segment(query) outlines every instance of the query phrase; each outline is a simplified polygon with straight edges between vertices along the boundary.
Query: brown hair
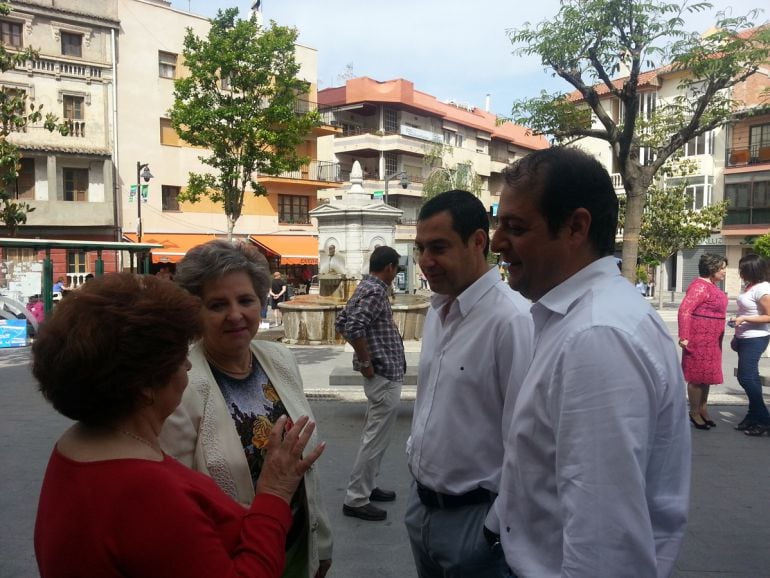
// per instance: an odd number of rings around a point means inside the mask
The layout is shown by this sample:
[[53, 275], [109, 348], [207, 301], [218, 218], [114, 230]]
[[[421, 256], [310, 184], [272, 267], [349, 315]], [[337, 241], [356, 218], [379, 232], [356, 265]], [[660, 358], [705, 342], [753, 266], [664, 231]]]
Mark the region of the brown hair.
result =
[[41, 391], [57, 411], [70, 418], [91, 425], [107, 425], [132, 413], [146, 401], [143, 391], [146, 387], [163, 388], [186, 358], [189, 344], [201, 335], [200, 301], [176, 285], [151, 276], [138, 276], [128, 273], [112, 273], [92, 280], [59, 304], [51, 317], [41, 328], [39, 336], [33, 346], [33, 373], [39, 382]]

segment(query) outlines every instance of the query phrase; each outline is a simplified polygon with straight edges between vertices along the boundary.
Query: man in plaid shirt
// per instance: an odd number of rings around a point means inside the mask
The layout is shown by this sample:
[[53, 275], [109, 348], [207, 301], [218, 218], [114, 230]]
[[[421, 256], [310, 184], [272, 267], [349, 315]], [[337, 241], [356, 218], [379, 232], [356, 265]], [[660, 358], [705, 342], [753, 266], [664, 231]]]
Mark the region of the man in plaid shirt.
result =
[[392, 437], [406, 364], [402, 339], [394, 323], [387, 293], [399, 269], [399, 254], [390, 246], [378, 246], [371, 254], [369, 265], [370, 274], [361, 281], [345, 308], [337, 317], [335, 327], [354, 348], [353, 367], [365, 377], [364, 389], [368, 402], [361, 444], [350, 478], [343, 506], [344, 515], [372, 521], [384, 520], [388, 516], [386, 511], [371, 504], [371, 501], [388, 502], [396, 499], [395, 492], [377, 488], [374, 481], [384, 454]]

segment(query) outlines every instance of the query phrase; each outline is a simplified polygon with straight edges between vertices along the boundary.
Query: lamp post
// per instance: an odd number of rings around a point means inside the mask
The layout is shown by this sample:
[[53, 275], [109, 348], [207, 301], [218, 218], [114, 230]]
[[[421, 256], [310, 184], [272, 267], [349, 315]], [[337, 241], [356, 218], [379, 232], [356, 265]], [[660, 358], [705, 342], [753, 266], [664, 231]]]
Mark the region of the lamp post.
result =
[[153, 176], [150, 171], [148, 164], [137, 161], [136, 186], [137, 214], [137, 234], [138, 242], [141, 243], [143, 233], [142, 228], [141, 207], [142, 203], [141, 186], [141, 180], [143, 179], [147, 184]]
[[406, 171], [398, 171], [390, 175], [387, 175], [384, 180], [385, 185], [384, 190], [384, 203], [388, 206], [389, 194], [389, 181], [394, 179], [400, 176], [400, 186], [404, 189], [408, 188], [409, 182]]

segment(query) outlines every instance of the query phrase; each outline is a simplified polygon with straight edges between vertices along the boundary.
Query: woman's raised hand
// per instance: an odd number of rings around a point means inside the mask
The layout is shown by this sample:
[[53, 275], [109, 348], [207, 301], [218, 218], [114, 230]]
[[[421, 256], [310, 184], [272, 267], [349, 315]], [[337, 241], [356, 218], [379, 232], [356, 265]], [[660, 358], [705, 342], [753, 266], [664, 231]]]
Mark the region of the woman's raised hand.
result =
[[267, 493], [275, 495], [290, 503], [291, 499], [304, 475], [325, 449], [325, 443], [321, 443], [311, 451], [303, 458], [303, 453], [315, 428], [315, 423], [310, 421], [308, 416], [302, 416], [286, 432], [287, 416], [282, 416], [276, 422], [270, 434], [267, 445], [265, 460], [256, 487], [256, 493]]

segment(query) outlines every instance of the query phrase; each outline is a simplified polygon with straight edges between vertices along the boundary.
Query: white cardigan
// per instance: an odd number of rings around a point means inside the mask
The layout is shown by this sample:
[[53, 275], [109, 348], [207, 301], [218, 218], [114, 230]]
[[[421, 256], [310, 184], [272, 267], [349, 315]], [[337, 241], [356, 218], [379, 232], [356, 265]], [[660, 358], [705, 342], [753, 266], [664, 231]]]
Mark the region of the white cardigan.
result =
[[[200, 342], [190, 347], [189, 358], [192, 366], [189, 375], [189, 383], [177, 408], [164, 424], [160, 437], [161, 444], [165, 452], [189, 467], [211, 476], [223, 491], [245, 506], [250, 506], [255, 494], [243, 447], [223, 397], [203, 353], [203, 348]], [[304, 414], [314, 418], [304, 393], [301, 376], [293, 355], [290, 350], [279, 344], [267, 341], [253, 340], [249, 346], [280, 397], [290, 418], [294, 421]], [[309, 578], [314, 578], [319, 561], [332, 558], [332, 539], [329, 521], [321, 501], [318, 477], [313, 467], [305, 474], [309, 535], [308, 546]], [[310, 449], [318, 444], [317, 429], [307, 444]]]

